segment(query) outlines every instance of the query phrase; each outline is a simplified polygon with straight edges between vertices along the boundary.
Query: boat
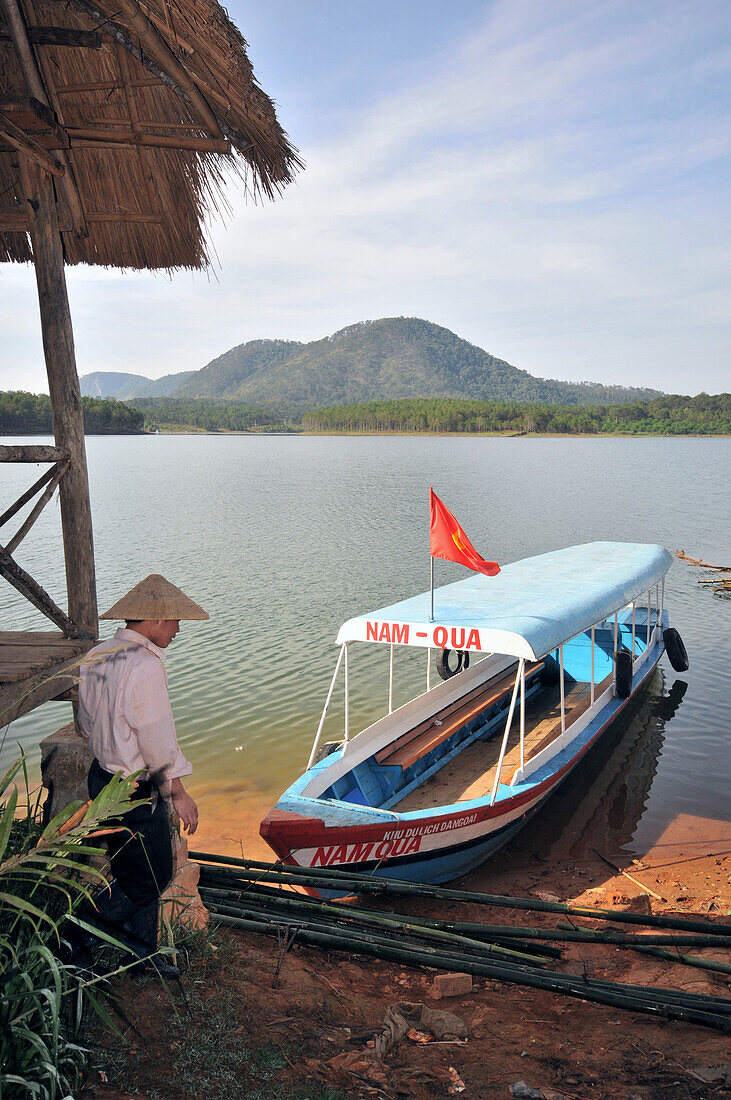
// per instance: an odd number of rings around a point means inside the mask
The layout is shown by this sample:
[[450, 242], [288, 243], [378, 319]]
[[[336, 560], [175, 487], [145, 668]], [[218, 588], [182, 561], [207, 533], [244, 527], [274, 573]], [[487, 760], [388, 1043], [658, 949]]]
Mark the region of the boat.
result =
[[[594, 542], [537, 555], [504, 566], [497, 576], [475, 575], [346, 621], [339, 632], [337, 662], [306, 770], [283, 794], [261, 823], [260, 834], [284, 864], [335, 869], [436, 885], [465, 876], [508, 842], [564, 781], [647, 683], [665, 650], [677, 671], [688, 668], [686, 649], [664, 606], [665, 576], [674, 558], [663, 546], [617, 542]], [[356, 643], [382, 647], [388, 671], [388, 712], [353, 737], [349, 730], [349, 651]], [[400, 646], [426, 649], [426, 691], [394, 709], [394, 653]], [[320, 747], [320, 740], [338, 676], [344, 677], [343, 738]]]

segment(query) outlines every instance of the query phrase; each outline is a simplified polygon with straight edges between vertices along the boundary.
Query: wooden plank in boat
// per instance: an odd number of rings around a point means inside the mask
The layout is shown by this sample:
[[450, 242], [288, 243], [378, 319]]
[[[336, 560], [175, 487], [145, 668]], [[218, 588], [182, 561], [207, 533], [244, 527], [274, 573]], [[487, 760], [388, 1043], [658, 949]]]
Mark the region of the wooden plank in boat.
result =
[[[393, 808], [400, 813], [416, 810], [427, 810], [434, 806], [452, 804], [487, 796], [492, 789], [502, 738], [497, 737], [485, 742], [479, 741], [468, 746], [423, 784], [411, 792]], [[560, 733], [560, 694], [558, 686], [545, 688], [526, 708], [526, 746], [532, 745], [534, 739], [539, 740], [552, 730], [551, 741]], [[574, 700], [581, 697], [587, 685], [580, 682], [568, 690], [565, 697], [567, 716], [573, 708]], [[517, 750], [519, 764], [519, 715], [516, 715], [511, 726], [510, 741], [510, 752]], [[551, 708], [551, 713], [546, 715], [547, 703]], [[503, 775], [506, 768], [503, 761]]]
[[[581, 683], [579, 691], [575, 691], [571, 697], [571, 705], [565, 708], [566, 724], [567, 728], [581, 716], [591, 705], [590, 685]], [[531, 738], [530, 747], [526, 738], [524, 758], [526, 762], [533, 758], [550, 745], [561, 732], [560, 708], [558, 718], [553, 720], [549, 731], [539, 738]], [[517, 750], [518, 757], [516, 765], [515, 758], [516, 748], [506, 754], [503, 770], [513, 765], [514, 770], [509, 781], [511, 785], [515, 781], [516, 773], [519, 769], [519, 744]], [[613, 673], [610, 673], [605, 679], [595, 686], [595, 699], [607, 689], [613, 681]]]
[[[515, 669], [495, 680], [481, 686], [416, 727], [376, 754], [376, 761], [380, 764], [407, 768], [447, 739], [455, 732], [481, 712], [494, 705], [511, 692], [515, 681]], [[526, 678], [533, 678], [543, 667], [544, 661], [526, 666]], [[434, 724], [438, 719], [440, 726]]]

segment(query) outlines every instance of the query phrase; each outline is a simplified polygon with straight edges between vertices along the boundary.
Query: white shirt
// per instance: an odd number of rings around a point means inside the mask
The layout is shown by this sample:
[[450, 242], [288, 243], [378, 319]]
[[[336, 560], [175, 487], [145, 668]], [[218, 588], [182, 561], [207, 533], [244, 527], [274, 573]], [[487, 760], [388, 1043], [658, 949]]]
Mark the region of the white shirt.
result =
[[153, 779], [164, 797], [169, 797], [171, 780], [192, 773], [193, 767], [179, 749], [169, 697], [164, 651], [133, 629], [119, 628], [113, 638], [95, 647], [86, 655], [80, 669], [78, 723], [101, 767], [111, 773], [121, 772], [126, 776], [142, 771], [141, 779]]

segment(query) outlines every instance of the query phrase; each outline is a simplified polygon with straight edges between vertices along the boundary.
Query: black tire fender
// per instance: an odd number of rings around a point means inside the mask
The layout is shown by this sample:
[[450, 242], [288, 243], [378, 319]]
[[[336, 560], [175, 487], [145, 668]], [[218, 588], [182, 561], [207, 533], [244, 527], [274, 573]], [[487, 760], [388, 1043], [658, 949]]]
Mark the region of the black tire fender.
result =
[[663, 640], [668, 658], [673, 669], [677, 672], [684, 672], [688, 670], [689, 664], [686, 648], [680, 635], [677, 629], [670, 627], [663, 632]]
[[[437, 657], [436, 666], [439, 676], [444, 680], [448, 680], [460, 672], [469, 668], [469, 653], [459, 650], [441, 649]], [[451, 653], [455, 653], [457, 658], [457, 663], [455, 668], [451, 667], [449, 662]]]
[[621, 699], [627, 699], [631, 694], [632, 690], [633, 668], [633, 657], [629, 650], [625, 649], [620, 649], [615, 654], [615, 684], [617, 697]]

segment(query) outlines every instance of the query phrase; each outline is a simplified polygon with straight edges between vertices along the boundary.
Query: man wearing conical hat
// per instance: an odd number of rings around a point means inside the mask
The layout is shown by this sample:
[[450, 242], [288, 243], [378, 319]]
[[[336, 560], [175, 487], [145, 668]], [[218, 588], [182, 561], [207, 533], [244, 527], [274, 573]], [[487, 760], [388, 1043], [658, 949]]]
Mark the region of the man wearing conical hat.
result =
[[[135, 796], [150, 801], [126, 814], [123, 822], [134, 834], [124, 831], [109, 836], [107, 843], [114, 880], [93, 899], [97, 914], [144, 958], [156, 950], [159, 897], [172, 878], [172, 849], [166, 802], [171, 802], [189, 834], [196, 832], [199, 810], [181, 781], [194, 770], [179, 748], [169, 697], [164, 652], [179, 631], [181, 620], [206, 620], [210, 617], [202, 608], [162, 576], [153, 574], [143, 580], [99, 618], [126, 620], [114, 637], [90, 650], [80, 670], [78, 723], [94, 755], [88, 778], [89, 794], [95, 798], [115, 774], [130, 775], [141, 772]], [[160, 972], [173, 970], [157, 957], [153, 966]]]

